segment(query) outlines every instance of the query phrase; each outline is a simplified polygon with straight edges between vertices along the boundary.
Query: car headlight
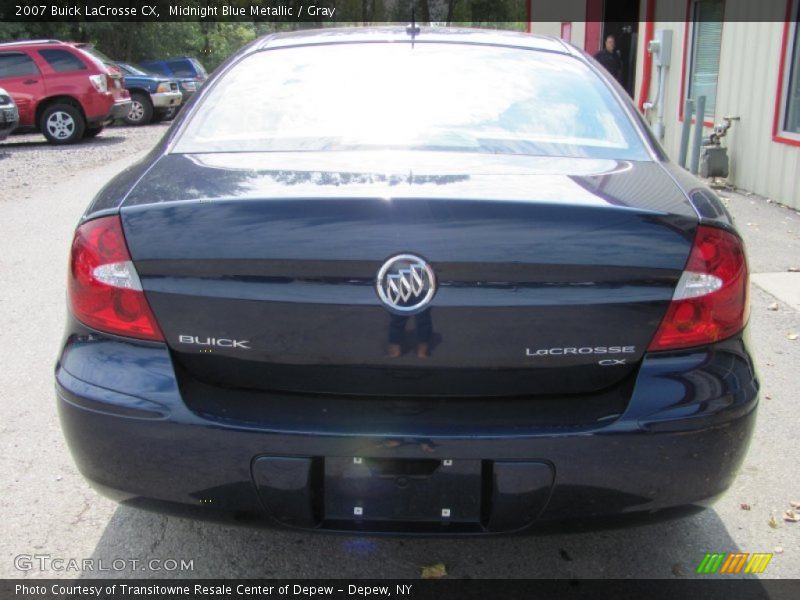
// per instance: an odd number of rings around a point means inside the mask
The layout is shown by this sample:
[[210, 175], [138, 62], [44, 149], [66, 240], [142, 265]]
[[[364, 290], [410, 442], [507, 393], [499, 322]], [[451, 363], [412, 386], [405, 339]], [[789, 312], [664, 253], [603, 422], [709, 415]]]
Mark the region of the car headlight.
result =
[[159, 83], [156, 90], [157, 93], [167, 92], [171, 91], [171, 87], [169, 83], [167, 82], [163, 82], [165, 83]]
[[10, 96], [2, 94], [0, 94], [0, 106], [3, 106], [8, 105], [12, 103]]
[[193, 81], [183, 81], [182, 83], [181, 81], [181, 86], [184, 90], [191, 91], [196, 91], [197, 87], [195, 82]]

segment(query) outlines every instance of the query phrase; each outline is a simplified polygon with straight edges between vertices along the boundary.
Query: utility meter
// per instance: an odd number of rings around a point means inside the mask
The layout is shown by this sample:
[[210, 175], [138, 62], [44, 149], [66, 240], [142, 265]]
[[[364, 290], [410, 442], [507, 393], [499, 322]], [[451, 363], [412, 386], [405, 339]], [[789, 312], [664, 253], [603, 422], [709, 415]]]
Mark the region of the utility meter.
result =
[[648, 52], [653, 55], [654, 63], [659, 66], [668, 67], [670, 63], [670, 58], [672, 50], [672, 30], [668, 29], [660, 29], [655, 32], [655, 37], [648, 42]]

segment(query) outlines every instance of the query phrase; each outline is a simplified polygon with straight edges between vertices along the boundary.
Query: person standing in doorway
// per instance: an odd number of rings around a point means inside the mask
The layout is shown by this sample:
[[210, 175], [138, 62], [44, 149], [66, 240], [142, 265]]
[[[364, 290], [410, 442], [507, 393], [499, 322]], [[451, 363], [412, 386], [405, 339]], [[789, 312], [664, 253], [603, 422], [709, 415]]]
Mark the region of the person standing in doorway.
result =
[[609, 34], [605, 38], [604, 48], [595, 54], [594, 57], [618, 82], [622, 83], [623, 67], [622, 59], [616, 49], [616, 39], [613, 34]]

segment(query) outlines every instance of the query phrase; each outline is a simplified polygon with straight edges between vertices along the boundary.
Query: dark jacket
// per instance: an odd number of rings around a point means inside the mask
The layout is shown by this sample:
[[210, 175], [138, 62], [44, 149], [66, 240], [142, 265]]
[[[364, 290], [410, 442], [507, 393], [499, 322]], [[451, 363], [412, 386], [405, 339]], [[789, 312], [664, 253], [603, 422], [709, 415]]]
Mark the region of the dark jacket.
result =
[[608, 52], [606, 49], [602, 49], [593, 56], [613, 77], [619, 81], [621, 81], [623, 67], [622, 60], [617, 52]]

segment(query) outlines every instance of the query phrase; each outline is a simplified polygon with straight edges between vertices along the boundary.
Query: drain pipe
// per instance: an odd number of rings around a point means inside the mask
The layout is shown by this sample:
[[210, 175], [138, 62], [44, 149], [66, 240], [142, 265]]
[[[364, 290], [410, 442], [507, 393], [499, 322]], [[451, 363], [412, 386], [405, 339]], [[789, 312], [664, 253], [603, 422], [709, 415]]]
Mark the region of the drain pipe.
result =
[[656, 122], [653, 128], [653, 132], [659, 140], [663, 140], [665, 132], [664, 117], [664, 104], [662, 97], [664, 93], [666, 82], [666, 67], [660, 64], [657, 66], [658, 78], [658, 87], [656, 97], [652, 102], [648, 102], [644, 104], [644, 108], [648, 110], [656, 107]]
[[653, 132], [659, 140], [663, 140], [665, 131], [664, 120], [667, 69], [670, 67], [672, 46], [672, 31], [668, 29], [661, 29], [656, 31], [652, 39], [648, 41], [647, 49], [658, 70], [658, 82], [655, 100], [643, 104], [645, 109], [656, 109], [656, 122], [653, 128]]

